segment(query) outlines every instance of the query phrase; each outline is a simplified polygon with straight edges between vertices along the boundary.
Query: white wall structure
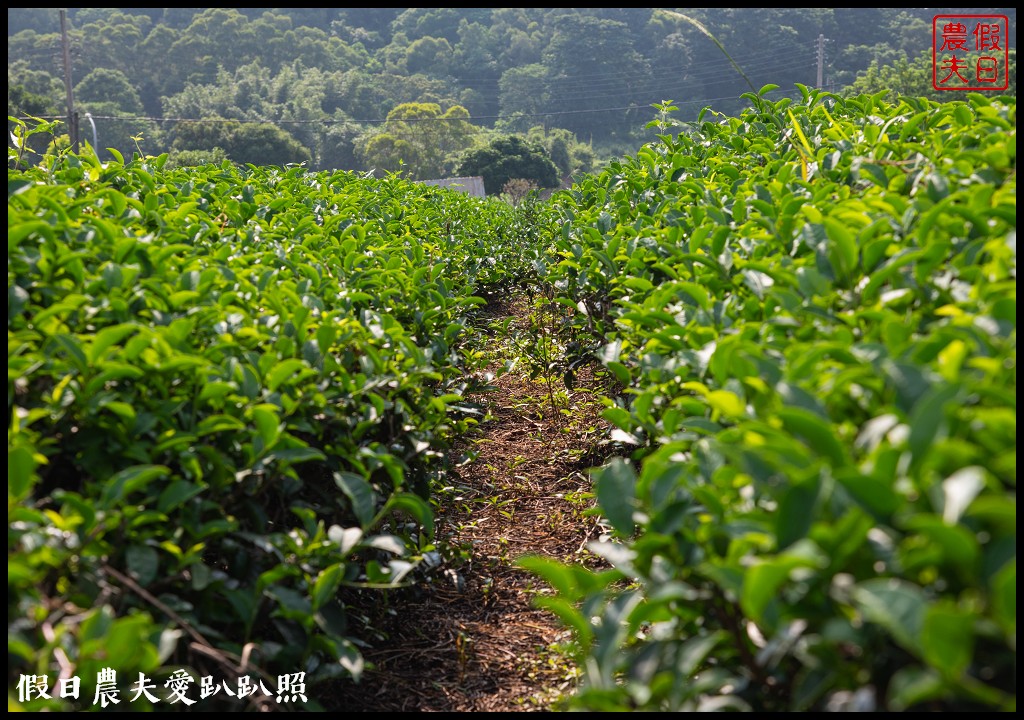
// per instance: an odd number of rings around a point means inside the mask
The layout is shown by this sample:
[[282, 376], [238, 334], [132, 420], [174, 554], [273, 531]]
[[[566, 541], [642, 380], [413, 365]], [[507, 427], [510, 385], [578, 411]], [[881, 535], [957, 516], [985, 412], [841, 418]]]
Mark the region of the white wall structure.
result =
[[472, 196], [482, 198], [486, 197], [483, 180], [482, 176], [471, 176], [419, 181], [425, 184], [451, 188], [468, 194]]

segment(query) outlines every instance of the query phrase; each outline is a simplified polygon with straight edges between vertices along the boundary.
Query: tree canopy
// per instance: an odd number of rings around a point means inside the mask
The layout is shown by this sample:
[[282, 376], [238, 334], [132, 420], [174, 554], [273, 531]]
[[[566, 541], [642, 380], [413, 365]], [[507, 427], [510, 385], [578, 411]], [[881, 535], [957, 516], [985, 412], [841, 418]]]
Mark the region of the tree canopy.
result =
[[438, 103], [403, 103], [391, 110], [381, 131], [367, 136], [357, 147], [356, 152], [368, 166], [380, 172], [404, 171], [412, 180], [443, 178], [453, 170], [457, 154], [468, 147], [477, 129], [471, 122], [468, 110], [457, 104], [443, 111]]
[[[410, 177], [437, 177], [453, 171], [459, 155], [504, 134], [526, 135], [536, 127], [565, 131], [602, 161], [617, 158], [657, 138], [648, 124], [658, 103], [671, 100], [679, 109], [679, 120], [694, 120], [706, 106], [726, 115], [748, 106], [751, 86], [777, 85], [766, 98], [799, 97], [797, 86], [816, 87], [819, 57], [823, 89], [840, 94], [852, 84], [856, 92], [875, 86], [945, 101], [965, 98], [964, 91], [932, 91], [925, 75], [936, 8], [695, 8], [682, 12], [655, 8], [72, 8], [65, 11], [72, 58], [71, 76], [77, 102], [95, 115], [100, 102], [110, 115], [154, 117], [154, 128], [117, 120], [123, 126], [99, 129], [108, 139], [146, 133], [147, 152], [158, 154], [173, 149], [186, 124], [232, 121], [276, 126], [275, 136], [300, 142], [316, 168], [392, 171], [401, 166]], [[59, 10], [47, 8], [8, 9], [9, 116], [42, 115], [55, 118], [66, 112]], [[1011, 94], [1015, 94], [1015, 8], [972, 10], [1009, 18], [1005, 41], [1010, 50]], [[404, 106], [436, 106], [431, 120], [384, 116]], [[563, 177], [571, 173], [563, 151], [544, 140]], [[466, 114], [440, 119], [460, 107]]]
[[498, 194], [511, 179], [521, 179], [533, 181], [538, 187], [553, 188], [559, 184], [558, 169], [545, 150], [539, 146], [529, 144], [520, 137], [510, 135], [496, 138], [486, 147], [475, 150], [467, 154], [462, 161], [457, 171], [460, 176], [483, 176], [485, 191], [489, 194]]
[[256, 123], [239, 123], [232, 120], [215, 124], [196, 124], [186, 126], [186, 132], [181, 133], [175, 143], [175, 149], [196, 151], [221, 148], [232, 161], [239, 163], [250, 163], [260, 165], [277, 165], [309, 163], [311, 159], [308, 149], [285, 131], [272, 125]]

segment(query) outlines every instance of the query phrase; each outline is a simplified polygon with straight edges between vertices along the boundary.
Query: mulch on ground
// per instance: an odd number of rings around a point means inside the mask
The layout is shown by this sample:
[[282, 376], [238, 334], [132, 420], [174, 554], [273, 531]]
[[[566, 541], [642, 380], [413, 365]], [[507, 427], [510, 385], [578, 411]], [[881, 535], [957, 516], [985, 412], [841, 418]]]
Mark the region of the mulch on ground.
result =
[[[535, 593], [547, 591], [542, 581], [513, 564], [523, 555], [538, 554], [564, 561], [596, 563], [585, 546], [601, 532], [597, 518], [583, 513], [593, 506], [587, 470], [600, 462], [601, 439], [606, 435], [592, 373], [582, 372], [574, 388], [553, 408], [547, 385], [514, 370], [495, 378], [471, 398], [489, 409], [474, 436], [461, 440], [455, 456], [472, 450], [477, 456], [453, 472], [451, 498], [443, 501], [437, 517], [438, 539], [464, 551], [464, 557], [433, 573], [429, 582], [394, 592], [386, 609], [372, 625], [384, 634], [362, 650], [369, 668], [359, 683], [338, 687], [338, 697], [320, 699], [327, 706], [345, 711], [494, 712], [550, 710], [559, 696], [572, 690], [576, 673], [569, 658], [557, 649], [571, 638], [554, 616], [533, 606]], [[494, 303], [482, 310], [484, 322], [511, 314], [519, 323], [527, 309], [521, 301], [513, 306]], [[495, 374], [501, 363], [496, 360], [487, 370]]]

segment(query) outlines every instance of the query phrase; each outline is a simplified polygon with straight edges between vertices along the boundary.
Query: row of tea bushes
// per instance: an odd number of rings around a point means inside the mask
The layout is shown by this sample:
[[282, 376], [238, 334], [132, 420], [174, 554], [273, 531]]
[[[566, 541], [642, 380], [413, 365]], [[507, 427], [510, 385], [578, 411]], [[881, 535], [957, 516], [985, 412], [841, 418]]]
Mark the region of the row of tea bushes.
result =
[[884, 100], [882, 95], [843, 99], [804, 88], [800, 102], [766, 100], [767, 85], [738, 118], [705, 113], [695, 124], [674, 123], [671, 104], [660, 105], [660, 139], [553, 199], [563, 225], [546, 260], [543, 277], [568, 310], [562, 331], [569, 365], [595, 352], [621, 388], [604, 410], [619, 457], [595, 472], [595, 491], [612, 533], [591, 547], [614, 568], [600, 573], [537, 558], [524, 561], [558, 591], [545, 601], [578, 635], [585, 682], [568, 706], [582, 710], [999, 709], [1015, 708], [1016, 636], [1016, 234], [1015, 99], [971, 96], [968, 101]]
[[[506, 204], [392, 178], [380, 180], [349, 173], [311, 173], [300, 167], [214, 166], [165, 169], [166, 156], [102, 164], [89, 151], [45, 158], [39, 166], [9, 172], [8, 218], [9, 464], [9, 689], [30, 676], [49, 684], [51, 700], [35, 692], [23, 693], [25, 710], [88, 708], [104, 668], [115, 670], [124, 691], [142, 672], [161, 688], [180, 669], [233, 684], [243, 674], [274, 688], [280, 676], [303, 672], [312, 710], [317, 684], [340, 676], [358, 678], [363, 666], [358, 643], [373, 632], [368, 611], [375, 593], [413, 581], [423, 564], [438, 560], [429, 490], [447, 472], [450, 441], [473, 423], [477, 409], [463, 399], [467, 313], [483, 302], [476, 292], [518, 281], [529, 266], [531, 236], [521, 214]], [[83, 683], [78, 701], [58, 698], [56, 680], [72, 673]], [[247, 702], [220, 694], [203, 705], [242, 709]]]

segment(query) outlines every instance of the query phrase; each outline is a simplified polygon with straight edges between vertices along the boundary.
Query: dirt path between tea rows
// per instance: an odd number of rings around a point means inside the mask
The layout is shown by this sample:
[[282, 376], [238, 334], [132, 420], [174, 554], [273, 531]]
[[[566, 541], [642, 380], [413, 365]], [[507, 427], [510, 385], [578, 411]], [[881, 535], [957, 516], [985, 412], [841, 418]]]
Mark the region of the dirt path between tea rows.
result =
[[[601, 533], [595, 517], [583, 513], [593, 505], [587, 470], [600, 462], [600, 440], [606, 435], [593, 379], [584, 373], [571, 393], [560, 384], [553, 408], [548, 384], [532, 380], [519, 368], [500, 375], [503, 350], [496, 341], [485, 348], [489, 361], [490, 388], [469, 398], [489, 409], [485, 418], [458, 451], [476, 450], [477, 456], [454, 472], [450, 499], [442, 497], [437, 519], [437, 538], [462, 551], [430, 576], [432, 581], [395, 594], [391, 608], [373, 623], [384, 635], [362, 650], [369, 668], [358, 685], [345, 684], [334, 698], [320, 698], [326, 707], [349, 712], [481, 712], [546, 711], [576, 684], [577, 670], [560, 648], [570, 637], [551, 614], [533, 606], [534, 594], [547, 591], [545, 584], [513, 563], [522, 555], [537, 554], [565, 561], [591, 561], [585, 545]], [[513, 304], [494, 301], [481, 310], [478, 320], [483, 326], [509, 316], [521, 324], [530, 309], [522, 299]]]

